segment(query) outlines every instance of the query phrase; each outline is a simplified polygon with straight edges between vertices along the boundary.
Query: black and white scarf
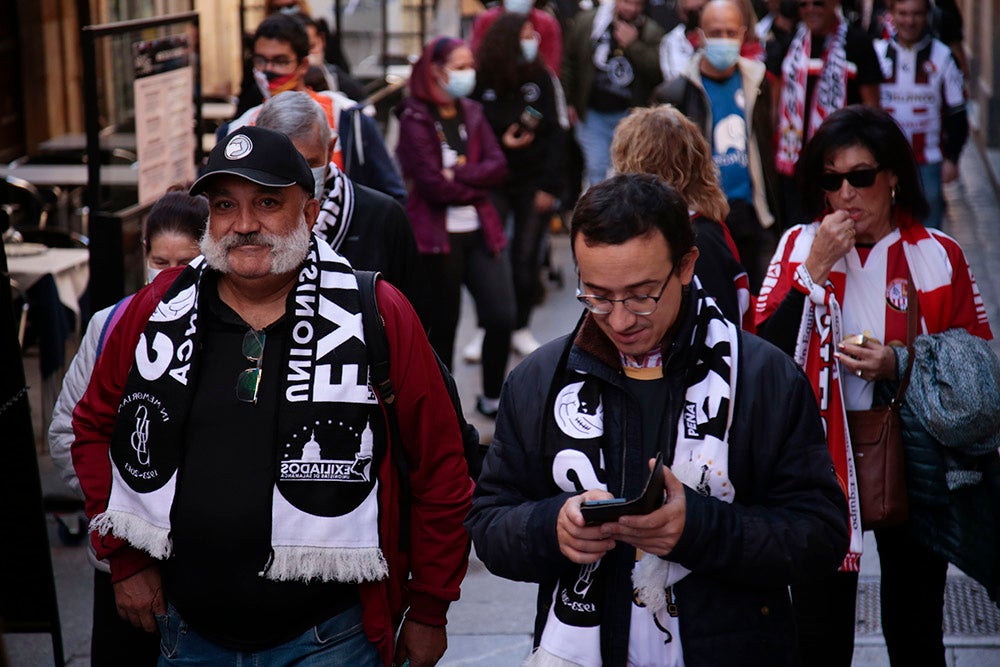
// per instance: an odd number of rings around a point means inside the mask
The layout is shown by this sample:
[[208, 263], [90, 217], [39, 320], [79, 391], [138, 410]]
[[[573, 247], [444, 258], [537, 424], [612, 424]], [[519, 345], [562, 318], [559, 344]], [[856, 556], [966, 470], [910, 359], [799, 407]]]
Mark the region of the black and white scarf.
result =
[[[261, 575], [272, 580], [363, 582], [387, 577], [387, 564], [380, 548], [378, 526], [380, 485], [375, 472], [385, 450], [385, 430], [378, 401], [370, 387], [357, 282], [349, 263], [324, 242], [312, 235], [308, 255], [299, 272], [294, 290], [289, 343], [283, 353], [275, 447], [277, 474], [272, 499], [271, 559], [261, 565]], [[111, 441], [112, 485], [107, 510], [94, 518], [92, 528], [104, 535], [109, 532], [161, 560], [171, 556], [170, 514], [183, 447], [186, 420], [198, 368], [200, 294], [208, 263], [200, 256], [177, 278], [151, 316], [138, 342]]]
[[332, 162], [329, 165], [329, 174], [326, 179], [323, 194], [321, 207], [316, 223], [313, 228], [313, 233], [326, 241], [338, 253], [342, 244], [348, 233], [353, 216], [355, 201], [354, 184], [338, 166]]
[[[684, 406], [677, 428], [677, 437], [671, 469], [682, 483], [704, 495], [732, 503], [735, 492], [728, 473], [728, 439], [737, 385], [738, 332], [734, 324], [726, 320], [713, 300], [699, 290], [691, 291], [698, 309], [689, 352], [694, 358], [687, 377]], [[603, 441], [603, 404], [598, 381], [584, 373], [567, 369], [548, 420], [546, 450], [553, 453], [553, 482], [564, 491], [608, 490]], [[601, 665], [600, 630], [603, 610], [602, 561], [568, 570], [557, 585], [538, 649], [525, 664], [530, 666], [597, 667]], [[690, 572], [682, 566], [649, 554], [636, 554], [639, 560], [633, 571], [634, 599], [642, 602], [643, 614], [634, 601], [631, 612], [629, 654], [636, 664], [683, 665], [678, 612], [671, 587]]]

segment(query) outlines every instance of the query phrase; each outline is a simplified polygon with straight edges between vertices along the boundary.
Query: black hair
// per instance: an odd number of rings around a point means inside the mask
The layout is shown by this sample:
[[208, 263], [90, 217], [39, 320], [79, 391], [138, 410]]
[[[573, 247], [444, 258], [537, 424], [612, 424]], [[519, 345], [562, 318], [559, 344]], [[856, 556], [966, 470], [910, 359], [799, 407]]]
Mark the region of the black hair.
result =
[[173, 190], [166, 193], [153, 205], [145, 223], [143, 241], [146, 253], [150, 252], [152, 239], [163, 233], [170, 233], [188, 236], [197, 242], [202, 238], [206, 227], [209, 210], [208, 200], [202, 196], [191, 196], [185, 191]]
[[827, 160], [837, 151], [854, 146], [864, 147], [871, 153], [879, 167], [896, 175], [897, 179], [895, 207], [916, 219], [924, 219], [929, 212], [929, 206], [923, 193], [917, 163], [907, 138], [894, 119], [884, 110], [861, 105], [852, 105], [836, 111], [826, 118], [804, 149], [797, 166], [797, 177], [802, 188], [806, 212], [818, 219], [825, 209], [825, 193], [818, 184], [818, 176], [824, 172]]
[[571, 225], [571, 246], [575, 248], [575, 241], [580, 234], [587, 245], [620, 245], [634, 238], [641, 237], [655, 230], [662, 234], [669, 247], [673, 264], [679, 266], [683, 258], [694, 247], [695, 237], [686, 202], [677, 190], [655, 176], [648, 174], [625, 174], [612, 177], [590, 188], [579, 199], [573, 213]]
[[278, 12], [267, 17], [259, 24], [254, 35], [254, 44], [260, 38], [272, 39], [288, 43], [291, 47], [299, 61], [303, 60], [309, 56], [309, 43], [308, 36], [304, 24], [293, 15]]
[[484, 35], [476, 54], [478, 88], [484, 90], [492, 87], [500, 96], [510, 92], [516, 92], [525, 81], [538, 78], [544, 74], [544, 66], [539, 61], [540, 55], [530, 62], [523, 58], [520, 48], [520, 33], [523, 26], [529, 19], [527, 14], [503, 12], [491, 25]]

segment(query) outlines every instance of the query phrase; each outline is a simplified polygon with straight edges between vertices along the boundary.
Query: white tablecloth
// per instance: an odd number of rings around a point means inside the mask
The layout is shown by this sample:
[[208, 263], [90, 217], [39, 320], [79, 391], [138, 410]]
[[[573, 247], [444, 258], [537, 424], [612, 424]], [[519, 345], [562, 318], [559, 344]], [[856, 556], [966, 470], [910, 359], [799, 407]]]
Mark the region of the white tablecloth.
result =
[[53, 274], [60, 301], [75, 314], [78, 324], [80, 317], [79, 299], [86, 289], [89, 279], [89, 251], [85, 249], [50, 248], [41, 254], [25, 256], [8, 257], [7, 261], [11, 278], [16, 281], [20, 290], [26, 290], [46, 274]]

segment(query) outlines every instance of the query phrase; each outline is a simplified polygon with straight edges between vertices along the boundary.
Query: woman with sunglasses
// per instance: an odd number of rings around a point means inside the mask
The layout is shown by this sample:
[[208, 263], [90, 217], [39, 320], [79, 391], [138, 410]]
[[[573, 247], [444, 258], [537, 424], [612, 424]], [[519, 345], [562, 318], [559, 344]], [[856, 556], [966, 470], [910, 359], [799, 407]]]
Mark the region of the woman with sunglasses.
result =
[[[888, 113], [856, 104], [829, 115], [806, 146], [799, 167], [800, 184], [815, 221], [786, 231], [772, 260], [757, 303], [757, 333], [798, 359], [813, 385], [827, 428], [828, 446], [837, 476], [852, 508], [850, 549], [839, 569], [815, 584], [791, 586], [803, 663], [807, 665], [850, 665], [852, 660], [856, 596], [862, 539], [850, 442], [845, 424], [845, 411], [871, 409], [876, 393], [892, 395], [906, 368], [907, 322], [908, 297], [916, 297], [920, 334], [932, 334], [960, 328], [987, 340], [992, 337], [981, 299], [963, 252], [955, 241], [939, 231], [925, 229], [919, 221], [927, 212], [914, 157], [905, 136]], [[907, 524], [875, 530], [881, 569], [881, 619], [891, 665], [944, 665], [943, 600], [948, 563], [915, 540]]]

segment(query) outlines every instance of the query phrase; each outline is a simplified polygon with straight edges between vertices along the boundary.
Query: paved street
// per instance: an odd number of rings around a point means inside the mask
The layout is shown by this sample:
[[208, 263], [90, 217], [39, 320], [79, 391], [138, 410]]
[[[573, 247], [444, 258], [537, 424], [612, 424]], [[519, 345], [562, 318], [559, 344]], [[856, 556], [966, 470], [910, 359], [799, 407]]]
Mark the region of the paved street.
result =
[[[449, 649], [441, 664], [450, 667], [465, 666], [500, 667], [519, 664], [530, 651], [536, 586], [495, 578], [473, 557], [460, 601], [452, 606], [449, 616]], [[944, 229], [962, 243], [976, 276], [995, 330], [1000, 335], [1000, 272], [993, 270], [1000, 266], [1000, 207], [977, 150], [970, 145], [963, 154], [961, 183], [949, 187], [950, 217]], [[1000, 667], [1000, 613], [978, 586], [956, 570], [950, 572], [946, 618], [946, 639], [948, 667]], [[54, 519], [49, 517], [53, 556], [67, 664], [73, 667], [89, 665], [89, 644], [92, 571], [81, 546], [63, 546], [56, 537]], [[854, 666], [877, 667], [889, 665], [878, 624], [877, 601], [878, 562], [873, 540], [867, 540], [863, 560]], [[535, 314], [532, 327], [539, 340], [548, 340], [572, 328], [581, 310], [573, 298], [575, 278], [565, 235], [553, 239], [553, 256], [565, 280], [562, 288], [552, 285], [545, 303]], [[13, 667], [35, 667], [52, 663], [49, 635], [9, 635], [5, 638]], [[475, 398], [480, 386], [479, 367], [457, 362], [456, 375], [466, 411], [488, 440], [492, 433], [492, 423], [474, 413]], [[60, 492], [61, 484], [47, 456], [40, 457], [44, 489], [49, 493]], [[470, 301], [466, 300], [456, 350], [473, 335], [474, 316]], [[27, 358], [29, 382], [37, 388], [37, 356]], [[1000, 340], [993, 340], [993, 348], [1000, 354]]]

